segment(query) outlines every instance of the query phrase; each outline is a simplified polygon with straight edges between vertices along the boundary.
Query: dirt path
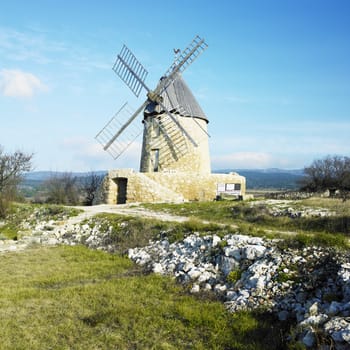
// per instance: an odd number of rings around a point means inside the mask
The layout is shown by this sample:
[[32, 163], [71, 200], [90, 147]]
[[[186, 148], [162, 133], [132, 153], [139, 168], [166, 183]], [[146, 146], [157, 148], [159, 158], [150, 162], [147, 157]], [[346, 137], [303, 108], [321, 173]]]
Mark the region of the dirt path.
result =
[[154, 211], [132, 204], [113, 205], [101, 204], [103, 205], [88, 206], [90, 207], [83, 206], [73, 207], [75, 208], [83, 210], [84, 212], [75, 217], [70, 218], [67, 223], [72, 223], [70, 224], [78, 223], [83, 220], [91, 217], [97, 214], [102, 213], [109, 213], [130, 216], [135, 216], [145, 218], [152, 218], [157, 219], [162, 221], [166, 221], [183, 222], [189, 220], [189, 217], [177, 216], [173, 215], [162, 212], [158, 212]]
[[[117, 205], [113, 205], [101, 204], [103, 205], [89, 206], [79, 206], [73, 207], [84, 211], [76, 216], [69, 218], [65, 221], [55, 225], [53, 230], [49, 232], [50, 235], [54, 235], [56, 231], [61, 229], [64, 226], [72, 226], [101, 213], [109, 213], [128, 216], [135, 216], [143, 218], [151, 218], [166, 221], [183, 222], [190, 219], [187, 217], [177, 216], [161, 212], [158, 212], [147, 209], [134, 204]], [[26, 248], [33, 243], [42, 243], [42, 237], [37, 233], [34, 235], [25, 236], [16, 241], [12, 240], [0, 240], [0, 254], [8, 252], [20, 251]], [[44, 231], [41, 235], [45, 235]]]

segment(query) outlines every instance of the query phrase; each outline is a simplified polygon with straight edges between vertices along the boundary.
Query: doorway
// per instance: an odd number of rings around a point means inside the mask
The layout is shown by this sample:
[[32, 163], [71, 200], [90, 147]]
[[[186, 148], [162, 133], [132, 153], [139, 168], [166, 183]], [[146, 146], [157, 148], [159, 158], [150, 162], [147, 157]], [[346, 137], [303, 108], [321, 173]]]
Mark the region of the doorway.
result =
[[127, 184], [128, 180], [127, 178], [119, 177], [121, 178], [116, 178], [117, 190], [117, 204], [125, 204], [127, 200]]

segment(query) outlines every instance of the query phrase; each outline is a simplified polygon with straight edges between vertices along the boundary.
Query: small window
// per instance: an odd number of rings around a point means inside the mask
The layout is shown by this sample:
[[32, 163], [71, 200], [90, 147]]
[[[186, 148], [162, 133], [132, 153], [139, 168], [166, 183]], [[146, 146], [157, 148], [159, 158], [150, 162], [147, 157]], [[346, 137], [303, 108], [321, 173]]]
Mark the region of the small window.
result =
[[153, 118], [152, 122], [153, 136], [155, 138], [159, 137], [160, 135], [160, 128], [159, 121]]

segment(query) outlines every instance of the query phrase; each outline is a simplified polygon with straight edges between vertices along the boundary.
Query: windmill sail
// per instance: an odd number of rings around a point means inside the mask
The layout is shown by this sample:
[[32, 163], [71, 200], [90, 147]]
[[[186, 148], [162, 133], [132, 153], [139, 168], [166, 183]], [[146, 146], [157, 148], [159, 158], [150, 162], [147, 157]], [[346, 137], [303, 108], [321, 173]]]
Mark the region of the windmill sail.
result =
[[[176, 159], [186, 153], [188, 140], [196, 147], [197, 143], [178, 119], [174, 112], [182, 116], [180, 112], [180, 108], [174, 110], [174, 105], [182, 105], [177, 101], [173, 101], [166, 96], [168, 87], [171, 90], [174, 84], [184, 70], [207, 48], [207, 44], [197, 35], [185, 50], [182, 51], [161, 80], [154, 91], [148, 88], [145, 82], [148, 72], [136, 58], [132, 52], [124, 45], [113, 67], [114, 71], [125, 83], [138, 98], [143, 87], [147, 92], [147, 99], [134, 113], [126, 103], [100, 132], [95, 138], [103, 145], [104, 150], [108, 151], [116, 160], [142, 132], [141, 123], [136, 126], [136, 119], [145, 108], [145, 117], [148, 105], [157, 105], [166, 116], [158, 126], [169, 146], [169, 151], [173, 158]], [[193, 112], [184, 105], [182, 110], [188, 110], [191, 117]], [[145, 118], [144, 123], [149, 123]]]
[[138, 97], [143, 87], [149, 90], [144, 83], [148, 73], [147, 71], [128, 48], [124, 45], [120, 53], [117, 57], [117, 59], [113, 67], [113, 69], [115, 72], [125, 83], [137, 97]]
[[198, 36], [196, 36], [185, 50], [181, 51], [180, 55], [175, 61], [169, 68], [165, 74], [165, 78], [157, 88], [159, 89], [159, 93], [162, 93], [173, 81], [177, 79], [178, 73], [182, 73], [188, 66], [194, 62], [194, 61], [208, 46], [203, 39]]
[[132, 143], [142, 132], [141, 123], [132, 122], [140, 114], [133, 111], [126, 102], [121, 108], [110, 120], [106, 125], [95, 137], [100, 143], [106, 151], [111, 154], [114, 159], [117, 159]]

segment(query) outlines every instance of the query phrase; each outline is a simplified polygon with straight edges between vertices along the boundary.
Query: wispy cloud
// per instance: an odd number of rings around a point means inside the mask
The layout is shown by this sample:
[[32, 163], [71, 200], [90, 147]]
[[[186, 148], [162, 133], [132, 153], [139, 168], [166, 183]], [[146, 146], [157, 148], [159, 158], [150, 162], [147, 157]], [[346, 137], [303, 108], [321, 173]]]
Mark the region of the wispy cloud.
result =
[[218, 156], [213, 156], [212, 159], [213, 167], [216, 168], [266, 168], [270, 167], [273, 163], [274, 160], [270, 153], [256, 152], [237, 152]]
[[90, 68], [97, 69], [105, 69], [110, 67], [106, 65], [106, 61], [93, 51], [92, 52], [85, 48], [79, 47], [72, 42], [59, 40], [51, 34], [47, 32], [32, 28], [26, 31], [20, 31], [10, 28], [0, 27], [0, 55], [2, 58], [12, 62], [32, 62], [38, 64], [55, 64], [59, 66], [72, 67], [74, 70], [79, 69], [85, 70]]
[[221, 97], [224, 102], [235, 104], [263, 104], [280, 105], [284, 106], [293, 104], [293, 100], [291, 97], [283, 96], [269, 96], [265, 95], [249, 96], [244, 96], [232, 93], [229, 93]]
[[47, 40], [44, 33], [38, 32], [22, 32], [8, 28], [0, 28], [0, 52], [3, 58], [18, 62], [23, 61], [29, 61], [41, 64], [45, 64], [53, 61], [48, 53], [58, 53], [66, 50], [65, 46], [61, 43]]
[[123, 155], [119, 159], [115, 160], [106, 152], [100, 144], [84, 137], [78, 137], [67, 138], [62, 141], [61, 146], [65, 153], [68, 152], [71, 154], [71, 164], [65, 164], [71, 169], [77, 170], [82, 169], [86, 170], [97, 169], [102, 169], [106, 170], [120, 168], [131, 168], [138, 169], [141, 149], [141, 143], [137, 142], [132, 143]]
[[18, 70], [2, 69], [0, 72], [0, 91], [4, 96], [13, 97], [31, 97], [37, 92], [42, 92], [48, 90], [47, 86], [37, 77], [31, 73], [25, 72]]

